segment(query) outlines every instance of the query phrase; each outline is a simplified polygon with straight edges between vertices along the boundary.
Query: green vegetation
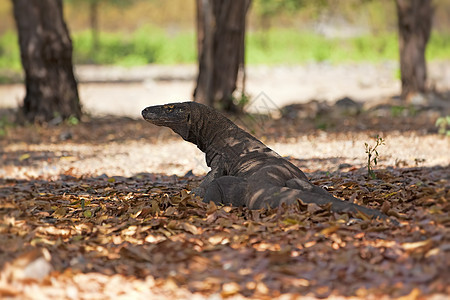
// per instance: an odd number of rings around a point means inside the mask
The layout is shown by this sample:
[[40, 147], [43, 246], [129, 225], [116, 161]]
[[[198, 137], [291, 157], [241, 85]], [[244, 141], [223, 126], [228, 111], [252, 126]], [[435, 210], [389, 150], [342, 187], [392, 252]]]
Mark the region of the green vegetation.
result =
[[418, 112], [417, 108], [413, 105], [404, 106], [400, 105], [400, 106], [395, 105], [391, 107], [391, 115], [393, 118], [397, 118], [403, 116], [415, 116], [419, 113]]
[[[13, 32], [9, 31], [2, 35], [0, 35], [0, 69], [6, 69], [16, 71], [21, 70], [20, 53], [17, 35]], [[3, 81], [0, 77], [0, 82]]]
[[450, 115], [447, 116], [438, 118], [436, 121], [435, 126], [438, 127], [438, 133], [443, 135], [450, 136]]
[[433, 33], [430, 38], [430, 40], [427, 47], [426, 54], [426, 58], [427, 60], [438, 59], [449, 59], [450, 57], [450, 34], [438, 34], [434, 32]]
[[[356, 61], [362, 61], [377, 62], [398, 59], [398, 43], [396, 34], [389, 33], [370, 35], [344, 39], [340, 38], [330, 39], [314, 33], [298, 31], [293, 29], [273, 29], [266, 31], [250, 32], [247, 37], [247, 63], [252, 64], [301, 64], [311, 62], [319, 62], [342, 63]], [[175, 33], [170, 33], [162, 29], [154, 27], [144, 27], [132, 33], [111, 33], [101, 32], [100, 37], [100, 46], [92, 51], [92, 36], [89, 30], [73, 33], [74, 51], [74, 61], [79, 64], [104, 64], [128, 66], [134, 66], [154, 63], [165, 64], [196, 63], [196, 37], [193, 31], [179, 31]], [[0, 36], [0, 69], [21, 70], [19, 50], [16, 33], [8, 32]], [[427, 60], [450, 59], [450, 34], [433, 33], [427, 49]]]
[[14, 122], [10, 120], [7, 116], [0, 116], [0, 138], [6, 136], [8, 132], [8, 129], [14, 127]]
[[[398, 42], [397, 35], [392, 33], [387, 33], [376, 35], [367, 35], [351, 38], [337, 38], [331, 39], [317, 34], [306, 32], [300, 32], [290, 29], [273, 29], [266, 32], [262, 32], [250, 33], [247, 38], [247, 61], [251, 64], [300, 64], [310, 62], [321, 62], [325, 61], [333, 63], [352, 62], [360, 62], [364, 61], [377, 62], [388, 60], [398, 60]], [[450, 59], [450, 35], [433, 33], [427, 48], [427, 60], [444, 59]]]
[[321, 62], [326, 61], [334, 63], [353, 61], [371, 61], [394, 60], [398, 58], [398, 48], [396, 35], [392, 34], [388, 34], [377, 36], [364, 36], [346, 39], [330, 39], [317, 34], [292, 30], [271, 30], [268, 32], [260, 32], [253, 34], [248, 37], [248, 62], [258, 64], [264, 63], [275, 64], [292, 63]]
[[78, 125], [80, 121], [79, 120], [76, 116], [71, 115], [68, 119], [65, 120], [66, 124], [68, 124], [70, 126], [74, 126]]
[[79, 32], [73, 35], [74, 51], [74, 62], [81, 64], [114, 64], [126, 66], [130, 66], [143, 65], [153, 63], [166, 64], [189, 63], [194, 63], [196, 60], [195, 37], [193, 32], [181, 32], [171, 36], [161, 29], [146, 27], [136, 31], [131, 34], [109, 33], [100, 33], [100, 44], [99, 48], [92, 51], [92, 36], [90, 31]]
[[385, 144], [385, 140], [381, 137], [378, 134], [375, 138], [375, 143], [377, 143], [373, 146], [368, 145], [368, 143], [365, 143], [365, 152], [367, 155], [367, 164], [368, 178], [375, 179], [376, 179], [376, 175], [374, 171], [373, 172], [373, 167], [377, 165], [378, 161], [379, 154], [377, 150], [377, 146], [378, 147]]

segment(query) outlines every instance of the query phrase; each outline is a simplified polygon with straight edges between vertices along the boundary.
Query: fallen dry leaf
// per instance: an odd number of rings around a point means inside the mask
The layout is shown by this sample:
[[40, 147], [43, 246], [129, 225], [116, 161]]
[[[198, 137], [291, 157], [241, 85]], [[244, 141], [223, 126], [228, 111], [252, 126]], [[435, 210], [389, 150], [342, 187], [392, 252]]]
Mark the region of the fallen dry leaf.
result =
[[[203, 202], [189, 192], [201, 179], [191, 174], [184, 177], [155, 173], [143, 173], [127, 176], [112, 176], [82, 172], [71, 165], [62, 172], [27, 173], [33, 164], [44, 162], [47, 167], [74, 164], [81, 155], [78, 151], [36, 150], [17, 141], [28, 140], [51, 141], [62, 128], [29, 129], [18, 127], [8, 141], [16, 141], [14, 150], [0, 151], [0, 165], [8, 176], [0, 177], [0, 298], [85, 299], [115, 299], [120, 297], [134, 299], [186, 299], [222, 297], [275, 299], [280, 296], [288, 298], [355, 297], [366, 299], [388, 299], [402, 297], [406, 299], [446, 298], [450, 291], [449, 187], [450, 166], [389, 167], [376, 169], [378, 179], [368, 181], [362, 165], [340, 166], [339, 159], [290, 160], [304, 169], [315, 184], [325, 187], [337, 197], [380, 210], [399, 221], [399, 225], [386, 221], [371, 220], [363, 214], [335, 214], [328, 207], [301, 204], [257, 211]], [[97, 125], [103, 132], [99, 133], [92, 122], [73, 129], [73, 141], [69, 148], [85, 147], [84, 157], [95, 157], [97, 149], [120, 148], [114, 155], [114, 164], [129, 164], [126, 143], [144, 137], [153, 142], [159, 134], [155, 129], [143, 130], [136, 121], [117, 121], [113, 130], [109, 121]], [[286, 139], [311, 125], [282, 120], [266, 130], [274, 138]], [[332, 143], [333, 135], [316, 132], [303, 137], [312, 144], [320, 136]], [[8, 145], [0, 139], [2, 150]]]

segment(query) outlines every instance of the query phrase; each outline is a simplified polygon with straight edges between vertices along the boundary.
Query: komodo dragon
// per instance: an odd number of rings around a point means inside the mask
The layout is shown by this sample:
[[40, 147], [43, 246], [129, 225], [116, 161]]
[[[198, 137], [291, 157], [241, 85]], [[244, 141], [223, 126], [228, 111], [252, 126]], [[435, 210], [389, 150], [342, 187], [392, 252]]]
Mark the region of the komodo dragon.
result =
[[146, 107], [141, 113], [145, 120], [155, 125], [168, 127], [187, 141], [196, 144], [198, 148], [206, 154], [206, 163], [211, 169], [194, 193], [208, 203], [212, 201], [217, 204], [231, 204], [235, 206], [246, 206], [250, 209], [258, 209], [269, 206], [276, 207], [284, 203], [288, 204], [296, 203], [298, 199], [305, 203], [313, 203], [321, 205], [331, 203], [331, 210], [337, 212], [360, 211], [369, 216], [385, 218], [384, 214], [376, 210], [350, 203], [336, 198], [322, 188], [312, 184], [301, 170], [269, 148], [260, 141], [236, 125], [222, 114], [210, 107], [194, 102], [185, 102]]

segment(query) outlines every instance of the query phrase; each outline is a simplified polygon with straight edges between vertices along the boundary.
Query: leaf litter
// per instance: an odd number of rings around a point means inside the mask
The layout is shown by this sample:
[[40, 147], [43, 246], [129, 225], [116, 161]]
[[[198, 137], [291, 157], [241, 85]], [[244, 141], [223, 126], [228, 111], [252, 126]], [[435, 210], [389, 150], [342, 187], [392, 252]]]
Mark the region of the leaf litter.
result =
[[[331, 173], [308, 169], [312, 182], [325, 187], [337, 197], [380, 210], [398, 222], [371, 220], [363, 214], [338, 214], [330, 212], [328, 206], [298, 204], [254, 211], [202, 202], [189, 192], [202, 178], [193, 175], [177, 176], [158, 173], [142, 173], [131, 176], [88, 175], [69, 169], [55, 177], [0, 178], [0, 298], [34, 299], [41, 298], [75, 299], [116, 299], [122, 297], [137, 299], [197, 298], [220, 297], [233, 299], [250, 298], [267, 299], [289, 297], [323, 298], [420, 299], [430, 298], [445, 299], [450, 293], [450, 205], [449, 166], [376, 168], [374, 179], [366, 177], [364, 169], [350, 167]], [[25, 151], [7, 155], [15, 159], [15, 164], [28, 167], [34, 153], [29, 154]], [[54, 156], [46, 155], [46, 159], [53, 160]], [[290, 160], [299, 166], [303, 162]], [[62, 152], [61, 157], [71, 156]], [[47, 131], [39, 129], [45, 135]]]
[[[357, 172], [347, 172], [338, 177], [317, 177], [316, 183], [327, 181], [332, 193], [343, 198], [356, 192], [355, 203], [385, 210], [388, 215], [398, 218], [400, 225], [385, 221], [372, 221], [361, 215], [337, 214], [330, 212], [328, 207], [301, 204], [257, 211], [203, 203], [187, 191], [191, 178], [178, 177], [173, 184], [173, 177], [159, 174], [143, 174], [133, 177], [77, 177], [64, 175], [58, 180], [0, 180], [1, 213], [0, 262], [2, 266], [0, 295], [9, 296], [31, 295], [24, 287], [41, 287], [40, 293], [48, 295], [58, 290], [59, 296], [68, 297], [75, 291], [80, 298], [88, 297], [90, 287], [76, 284], [83, 275], [96, 274], [103, 280], [124, 280], [132, 290], [137, 283], [145, 290], [167, 295], [180, 288], [176, 293], [209, 295], [255, 297], [276, 297], [283, 294], [306, 295], [317, 297], [342, 296], [379, 297], [420, 296], [449, 293], [450, 231], [448, 180], [434, 181], [449, 173], [449, 168], [436, 167], [427, 169], [389, 169], [377, 175], [384, 180], [376, 185]], [[99, 282], [95, 292], [99, 295], [113, 292], [105, 289], [111, 285]], [[60, 290], [61, 285], [72, 286], [74, 290]]]

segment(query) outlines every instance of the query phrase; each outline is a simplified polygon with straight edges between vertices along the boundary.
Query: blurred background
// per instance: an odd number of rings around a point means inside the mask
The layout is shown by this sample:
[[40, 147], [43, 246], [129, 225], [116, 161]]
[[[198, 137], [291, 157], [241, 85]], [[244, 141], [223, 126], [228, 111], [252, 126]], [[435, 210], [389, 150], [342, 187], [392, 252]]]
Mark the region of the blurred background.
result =
[[[247, 57], [248, 64], [264, 64], [269, 65], [320, 62], [337, 63], [359, 61], [377, 62], [398, 59], [397, 22], [395, 2], [390, 0], [304, 1], [254, 0], [248, 14]], [[195, 32], [196, 4], [195, 0], [64, 0], [64, 15], [73, 39], [74, 47], [74, 63], [79, 64], [111, 64], [125, 66], [139, 66], [153, 63], [160, 64], [192, 64], [196, 62]], [[0, 6], [0, 39], [1, 69], [21, 70], [20, 59], [11, 1], [1, 1]], [[433, 32], [428, 46], [427, 59], [448, 59], [450, 55], [450, 0], [434, 0], [435, 10], [433, 22]], [[97, 41], [93, 41], [92, 29], [96, 31]], [[92, 47], [96, 42], [98, 47], [93, 54]]]

